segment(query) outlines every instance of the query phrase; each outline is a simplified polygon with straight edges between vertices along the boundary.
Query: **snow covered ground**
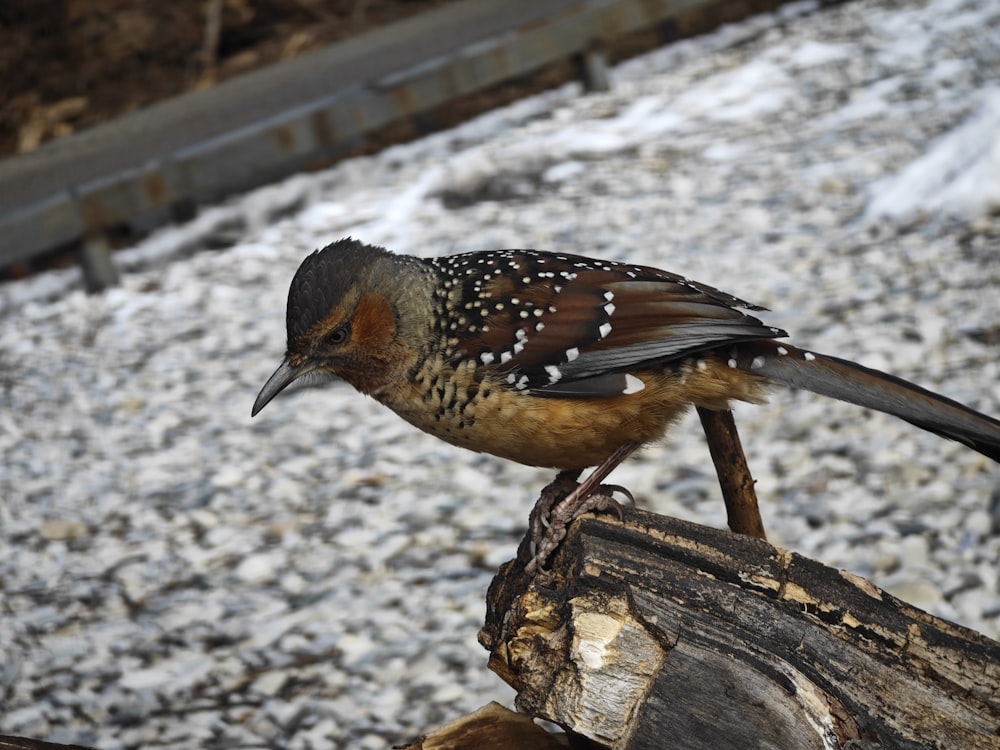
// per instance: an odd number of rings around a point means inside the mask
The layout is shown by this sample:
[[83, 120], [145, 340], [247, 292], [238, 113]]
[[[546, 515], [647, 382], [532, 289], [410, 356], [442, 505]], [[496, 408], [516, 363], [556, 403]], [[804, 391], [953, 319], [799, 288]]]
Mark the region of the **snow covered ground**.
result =
[[[92, 298], [81, 293], [72, 269], [0, 288], [0, 545], [0, 731], [101, 747], [387, 747], [495, 699], [510, 704], [512, 692], [485, 668], [486, 655], [476, 643], [486, 586], [497, 565], [513, 555], [534, 496], [549, 474], [444, 446], [343, 385], [283, 395], [251, 423], [249, 406], [284, 351], [284, 301], [289, 280], [305, 253], [346, 235], [420, 255], [502, 247], [536, 247], [652, 264], [695, 278], [772, 308], [767, 320], [790, 331], [793, 342], [893, 372], [997, 416], [1000, 406], [1000, 6], [990, 0], [860, 1], [826, 9], [805, 2], [659, 51], [615, 69], [613, 92], [583, 97], [575, 85], [525, 100], [444, 133], [254, 192], [155, 235], [123, 254], [123, 286]], [[973, 452], [892, 419], [808, 394], [777, 391], [768, 405], [736, 408], [771, 541], [863, 576], [935, 614], [1000, 638], [1000, 467]], [[649, 509], [723, 527], [724, 510], [697, 421], [692, 418], [614, 473]]]

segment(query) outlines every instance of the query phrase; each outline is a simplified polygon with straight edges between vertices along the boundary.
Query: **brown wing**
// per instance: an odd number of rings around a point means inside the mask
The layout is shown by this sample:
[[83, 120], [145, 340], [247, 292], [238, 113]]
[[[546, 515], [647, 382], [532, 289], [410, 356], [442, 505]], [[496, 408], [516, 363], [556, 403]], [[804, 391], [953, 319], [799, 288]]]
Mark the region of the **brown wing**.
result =
[[564, 396], [618, 395], [628, 390], [627, 370], [680, 358], [729, 343], [787, 335], [742, 311], [763, 309], [697, 282], [653, 268], [595, 260], [577, 256], [523, 250], [453, 256], [488, 267], [484, 278], [469, 279], [462, 295], [479, 303], [469, 311], [483, 322], [459, 342], [459, 353], [504, 374], [512, 387], [541, 395]]

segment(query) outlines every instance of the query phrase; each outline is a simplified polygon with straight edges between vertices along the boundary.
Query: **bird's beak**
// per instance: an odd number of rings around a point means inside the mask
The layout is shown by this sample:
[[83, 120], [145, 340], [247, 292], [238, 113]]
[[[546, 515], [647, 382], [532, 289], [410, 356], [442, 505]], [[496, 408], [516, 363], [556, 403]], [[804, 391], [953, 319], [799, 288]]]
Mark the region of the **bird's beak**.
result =
[[307, 365], [293, 366], [286, 357], [267, 381], [256, 398], [252, 410], [251, 417], [256, 416], [269, 402], [294, 381], [312, 369]]

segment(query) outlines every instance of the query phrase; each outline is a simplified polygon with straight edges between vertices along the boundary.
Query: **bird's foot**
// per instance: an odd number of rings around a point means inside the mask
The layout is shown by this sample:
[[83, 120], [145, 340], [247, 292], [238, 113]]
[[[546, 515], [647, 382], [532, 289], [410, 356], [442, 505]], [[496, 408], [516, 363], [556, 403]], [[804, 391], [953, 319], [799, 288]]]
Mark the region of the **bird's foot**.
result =
[[529, 516], [529, 527], [531, 531], [533, 541], [537, 543], [544, 534], [549, 525], [548, 519], [554, 508], [581, 486], [577, 481], [580, 471], [566, 470], [559, 472], [555, 479], [543, 488]]
[[600, 485], [592, 489], [587, 487], [587, 482], [578, 485], [575, 480], [576, 472], [561, 472], [554, 481], [544, 488], [531, 513], [529, 525], [531, 536], [531, 558], [525, 567], [525, 572], [530, 576], [543, 569], [545, 563], [566, 535], [568, 524], [585, 513], [613, 511], [621, 521], [624, 505], [614, 498], [615, 492], [624, 495], [628, 505], [635, 506], [634, 496], [627, 489], [619, 485]]
[[614, 492], [622, 492], [634, 506], [634, 499], [628, 491], [616, 485], [602, 485], [603, 480], [626, 458], [639, 447], [638, 443], [627, 441], [606, 458], [582, 483], [575, 483], [580, 471], [568, 470], [561, 471], [553, 481], [544, 488], [529, 517], [530, 546], [529, 559], [525, 566], [525, 573], [530, 576], [541, 570], [548, 558], [565, 536], [568, 524], [583, 513], [594, 510], [606, 510], [613, 507], [620, 519], [623, 510], [613, 496]]

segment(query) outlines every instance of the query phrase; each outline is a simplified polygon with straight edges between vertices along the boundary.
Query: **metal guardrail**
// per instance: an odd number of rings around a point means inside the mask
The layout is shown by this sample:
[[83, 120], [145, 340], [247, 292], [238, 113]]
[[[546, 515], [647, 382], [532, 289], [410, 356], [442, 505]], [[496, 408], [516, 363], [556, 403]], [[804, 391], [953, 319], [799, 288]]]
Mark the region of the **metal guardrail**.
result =
[[693, 9], [718, 4], [718, 0], [468, 0], [446, 6], [201, 91], [188, 94], [0, 162], [0, 266], [7, 266], [81, 239], [93, 240], [81, 257], [90, 288], [113, 283], [115, 273], [103, 235], [120, 224], [149, 228], [169, 221], [177, 207], [203, 204], [287, 176], [345, 151], [373, 130], [508, 79], [528, 74], [552, 62], [576, 56], [585, 61], [582, 70], [591, 72], [590, 85], [600, 88], [603, 63], [598, 51], [603, 42], [662, 23]]

